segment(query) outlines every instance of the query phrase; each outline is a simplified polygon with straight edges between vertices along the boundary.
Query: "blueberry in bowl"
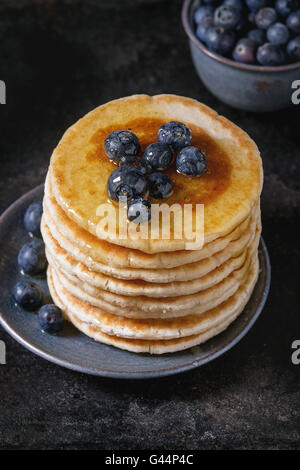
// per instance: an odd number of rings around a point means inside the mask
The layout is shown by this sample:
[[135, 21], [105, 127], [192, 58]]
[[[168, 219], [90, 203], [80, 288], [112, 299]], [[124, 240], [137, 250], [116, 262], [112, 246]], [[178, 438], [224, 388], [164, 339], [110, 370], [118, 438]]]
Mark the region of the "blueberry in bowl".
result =
[[[241, 3], [234, 0], [220, 0], [210, 5], [211, 9], [201, 19], [197, 12], [204, 4], [194, 0], [185, 0], [182, 9], [182, 20], [185, 31], [189, 39], [192, 58], [199, 76], [207, 88], [224, 103], [236, 108], [251, 111], [271, 111], [291, 106], [292, 84], [295, 80], [299, 80], [300, 72], [300, 63], [298, 51], [300, 32], [300, 0], [246, 0]], [[197, 24], [193, 18], [198, 18]]]

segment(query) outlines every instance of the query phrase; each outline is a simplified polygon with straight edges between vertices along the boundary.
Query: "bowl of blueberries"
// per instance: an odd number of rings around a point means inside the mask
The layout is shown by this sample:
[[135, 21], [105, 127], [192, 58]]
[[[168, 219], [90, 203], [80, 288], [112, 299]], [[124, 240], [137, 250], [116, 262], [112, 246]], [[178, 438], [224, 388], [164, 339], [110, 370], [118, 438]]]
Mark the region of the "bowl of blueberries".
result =
[[222, 101], [231, 106], [240, 109], [257, 112], [278, 110], [292, 105], [293, 82], [300, 79], [300, 0], [185, 0], [182, 11], [182, 19], [184, 28], [189, 38], [192, 58], [199, 76], [207, 88]]

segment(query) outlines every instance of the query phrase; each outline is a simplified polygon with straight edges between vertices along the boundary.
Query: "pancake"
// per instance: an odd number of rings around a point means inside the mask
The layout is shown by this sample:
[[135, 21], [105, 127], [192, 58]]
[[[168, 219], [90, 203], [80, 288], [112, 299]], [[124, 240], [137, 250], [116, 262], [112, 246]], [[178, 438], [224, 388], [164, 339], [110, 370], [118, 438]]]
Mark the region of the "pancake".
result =
[[[99, 228], [100, 217], [96, 215], [98, 206], [107, 203], [106, 185], [109, 175], [115, 168], [104, 153], [103, 143], [106, 136], [114, 130], [130, 128], [139, 138], [143, 149], [149, 144], [156, 141], [158, 128], [164, 123], [171, 120], [181, 121], [191, 128], [193, 135], [193, 144], [206, 153], [208, 171], [199, 178], [188, 178], [177, 173], [174, 164], [166, 172], [174, 182], [174, 193], [165, 202], [170, 205], [175, 204], [204, 204], [204, 245], [230, 233], [250, 215], [260, 194], [262, 185], [262, 164], [257, 147], [247, 134], [223, 117], [204, 105], [192, 99], [170, 95], [161, 95], [152, 97], [144, 95], [136, 95], [130, 97], [112, 101], [90, 112], [67, 130], [52, 155], [49, 170], [52, 189], [55, 199], [69, 218], [81, 227], [99, 238], [114, 244], [149, 253], [169, 252], [187, 249], [187, 244], [190, 240], [187, 234], [194, 224], [185, 224], [186, 230], [180, 239], [175, 239], [172, 231], [169, 239], [136, 238], [129, 233], [127, 238], [120, 238], [119, 234]], [[114, 207], [118, 217], [118, 206]]]
[[[63, 291], [64, 300], [59, 296], [52, 276], [51, 267], [48, 271], [48, 283], [53, 300], [61, 308], [68, 319], [80, 330], [97, 341], [134, 352], [146, 352], [154, 354], [159, 354], [183, 350], [201, 343], [218, 334], [229, 326], [243, 310], [250, 297], [258, 276], [258, 261], [256, 260], [251, 267], [246, 284], [240, 289], [239, 294], [232, 298], [220, 308], [206, 313], [203, 317], [199, 317], [162, 323], [160, 320], [156, 324], [152, 322], [148, 326], [143, 322], [133, 322], [122, 318], [119, 323], [114, 323], [117, 317], [111, 318], [106, 316], [101, 328], [88, 321], [81, 320], [74, 312], [86, 311], [86, 319], [93, 315], [93, 308], [71, 296]], [[106, 333], [102, 330], [111, 332], [115, 330], [119, 333], [130, 334], [134, 331], [134, 338], [122, 337]], [[165, 339], [156, 340], [158, 328], [160, 330], [159, 337], [166, 335]], [[153, 339], [147, 339], [137, 338], [137, 331], [139, 336], [153, 336]], [[200, 331], [196, 334], [182, 336], [183, 331], [186, 335], [189, 331]], [[177, 335], [176, 339], [167, 339], [173, 335]]]
[[126, 280], [113, 278], [98, 272], [91, 271], [82, 263], [77, 261], [69, 254], [55, 241], [46, 225], [43, 222], [41, 228], [46, 247], [47, 257], [50, 263], [53, 263], [71, 274], [76, 275], [80, 279], [87, 282], [95, 287], [115, 293], [130, 296], [137, 296], [141, 295], [153, 298], [168, 297], [194, 294], [203, 290], [208, 289], [213, 286], [227, 280], [234, 271], [243, 273], [244, 265], [247, 257], [249, 258], [258, 245], [260, 233], [258, 233], [247, 251], [245, 250], [240, 256], [230, 259], [203, 277], [189, 281], [165, 283], [151, 283], [141, 280]]
[[143, 296], [132, 297], [115, 294], [95, 288], [86, 283], [82, 283], [76, 276], [71, 276], [60, 268], [50, 259], [50, 264], [57, 274], [61, 282], [70, 292], [93, 305], [103, 309], [110, 313], [117, 315], [121, 315], [130, 318], [173, 318], [202, 313], [209, 309], [213, 308], [222, 303], [235, 293], [246, 278], [253, 258], [258, 254], [255, 249], [251, 256], [249, 255], [245, 263], [241, 269], [233, 272], [229, 277], [217, 285], [196, 294], [165, 298], [151, 298]]
[[56, 291], [66, 308], [66, 315], [68, 315], [68, 311], [82, 321], [100, 329], [104, 333], [127, 338], [144, 339], [172, 339], [186, 336], [190, 336], [215, 327], [240, 310], [241, 304], [244, 304], [245, 298], [249, 299], [249, 294], [253, 288], [257, 277], [258, 269], [258, 263], [256, 259], [251, 266], [245, 284], [241, 285], [237, 292], [224, 303], [212, 310], [207, 311], [201, 315], [186, 316], [182, 318], [170, 319], [153, 319], [149, 320], [141, 319], [130, 319], [122, 316], [112, 315], [89, 304], [71, 294], [63, 287], [55, 273], [51, 271], [53, 282]]
[[234, 258], [242, 254], [252, 240], [255, 234], [257, 221], [259, 214], [258, 209], [253, 216], [249, 228], [236, 240], [231, 241], [226, 248], [209, 257], [199, 261], [174, 268], [154, 269], [122, 268], [115, 267], [98, 262], [89, 256], [76, 246], [58, 231], [56, 224], [46, 209], [43, 218], [43, 222], [45, 233], [45, 240], [51, 236], [67, 253], [72, 255], [75, 260], [81, 262], [91, 271], [99, 272], [105, 275], [111, 276], [118, 279], [133, 280], [137, 279], [151, 282], [166, 283], [176, 281], [186, 281], [198, 279], [232, 258]]
[[259, 208], [259, 202], [258, 200], [251, 214], [230, 233], [224, 237], [219, 238], [207, 244], [200, 250], [187, 250], [152, 254], [148, 254], [138, 250], [130, 249], [103, 241], [77, 225], [66, 214], [57, 203], [52, 194], [50, 181], [47, 175], [45, 186], [45, 195], [43, 203], [44, 212], [49, 220], [54, 220], [57, 230], [74, 246], [74, 250], [79, 249], [91, 259], [97, 262], [110, 266], [119, 268], [150, 269], [168, 269], [199, 261], [214, 255], [216, 253], [225, 249], [231, 241], [235, 241], [248, 229], [254, 215]]

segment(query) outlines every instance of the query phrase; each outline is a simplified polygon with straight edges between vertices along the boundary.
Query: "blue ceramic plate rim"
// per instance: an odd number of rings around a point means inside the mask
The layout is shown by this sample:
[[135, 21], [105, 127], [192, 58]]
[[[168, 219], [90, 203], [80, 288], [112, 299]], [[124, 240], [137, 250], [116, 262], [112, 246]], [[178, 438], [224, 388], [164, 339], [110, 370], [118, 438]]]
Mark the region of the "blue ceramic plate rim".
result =
[[[263, 292], [259, 301], [255, 312], [246, 324], [230, 341], [226, 341], [222, 344], [212, 353], [208, 353], [200, 358], [195, 354], [193, 360], [175, 366], [150, 370], [127, 371], [104, 369], [91, 366], [83, 366], [78, 363], [67, 360], [55, 355], [54, 353], [50, 354], [40, 347], [38, 347], [26, 338], [7, 321], [4, 312], [0, 312], [0, 323], [5, 330], [20, 344], [35, 354], [51, 362], [66, 368], [80, 372], [98, 376], [122, 379], [140, 379], [161, 377], [181, 373], [205, 364], [217, 358], [232, 348], [247, 334], [258, 318], [262, 311], [268, 296], [271, 282], [271, 268], [269, 256], [266, 245], [261, 237], [260, 247], [261, 251], [261, 263], [260, 270], [264, 271], [265, 281], [263, 288]], [[26, 201], [37, 194], [42, 193], [44, 185], [42, 184], [25, 194], [9, 206], [3, 213], [0, 218], [0, 225], [2, 225], [7, 216]], [[96, 347], [101, 347], [101, 344], [95, 342]], [[130, 353], [138, 357], [138, 354]], [[171, 355], [176, 355], [176, 352]], [[230, 325], [227, 330], [232, 326]]]
[[215, 53], [209, 50], [197, 37], [194, 32], [191, 19], [191, 10], [194, 5], [195, 0], [185, 0], [183, 4], [182, 11], [182, 23], [185, 31], [190, 40], [204, 53], [210, 57], [230, 67], [253, 72], [268, 72], [272, 73], [288, 71], [300, 68], [300, 62], [293, 63], [279, 66], [266, 66], [246, 64], [239, 63]]

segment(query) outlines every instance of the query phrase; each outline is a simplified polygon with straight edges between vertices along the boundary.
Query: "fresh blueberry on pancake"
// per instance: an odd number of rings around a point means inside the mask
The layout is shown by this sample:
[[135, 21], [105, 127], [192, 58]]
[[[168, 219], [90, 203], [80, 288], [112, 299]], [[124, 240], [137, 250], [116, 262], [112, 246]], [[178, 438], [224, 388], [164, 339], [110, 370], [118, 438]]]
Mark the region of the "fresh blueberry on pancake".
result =
[[192, 136], [190, 129], [182, 123], [175, 121], [171, 121], [164, 124], [159, 128], [158, 133], [158, 142], [162, 142], [167, 144], [171, 146], [174, 150], [178, 150], [191, 144]]
[[170, 164], [172, 160], [173, 156], [172, 150], [168, 144], [161, 142], [157, 142], [149, 145], [146, 149], [143, 155], [143, 160], [151, 165], [152, 169], [157, 170], [165, 170]]
[[135, 156], [127, 156], [123, 158], [122, 159], [120, 163], [122, 165], [129, 165], [136, 168], [140, 171], [145, 175], [149, 174], [152, 170], [152, 168], [148, 161], [144, 160], [139, 157]]
[[128, 220], [132, 221], [136, 223], [143, 223], [148, 222], [151, 218], [151, 204], [148, 200], [142, 199], [135, 199], [128, 205], [127, 216], [128, 216]]
[[140, 145], [139, 141], [137, 137], [133, 132], [126, 130], [121, 130], [117, 131], [113, 131], [105, 140], [104, 145], [105, 151], [110, 160], [117, 164], [119, 164], [122, 158], [122, 157], [139, 155], [138, 154], [140, 151]]
[[22, 247], [18, 255], [18, 263], [26, 274], [33, 275], [37, 275], [42, 273], [46, 270], [47, 264], [45, 253], [45, 246], [43, 242], [38, 240], [33, 240]]
[[42, 214], [43, 210], [41, 202], [35, 202], [30, 205], [27, 209], [24, 216], [24, 223], [26, 230], [34, 235], [39, 237], [41, 236], [40, 227]]
[[118, 202], [120, 197], [125, 197], [129, 200], [146, 197], [148, 192], [148, 187], [144, 172], [138, 167], [134, 167], [126, 164], [124, 164], [112, 172], [108, 179], [107, 188], [108, 196], [114, 201]]
[[52, 334], [59, 332], [63, 328], [64, 320], [61, 309], [53, 304], [46, 304], [39, 310], [38, 315], [38, 319], [41, 329], [45, 332]]
[[169, 197], [173, 192], [173, 184], [171, 180], [166, 174], [162, 173], [153, 173], [149, 176], [148, 180], [149, 188], [149, 192], [150, 196], [156, 199], [163, 199]]
[[38, 285], [31, 281], [25, 280], [21, 280], [14, 286], [13, 291], [13, 296], [15, 300], [20, 306], [26, 310], [31, 311], [38, 309], [42, 305], [43, 296], [42, 292]]
[[194, 177], [199, 176], [206, 172], [206, 157], [198, 148], [194, 147], [186, 147], [179, 152], [177, 156], [176, 163], [176, 167], [178, 172], [182, 174], [190, 177]]

